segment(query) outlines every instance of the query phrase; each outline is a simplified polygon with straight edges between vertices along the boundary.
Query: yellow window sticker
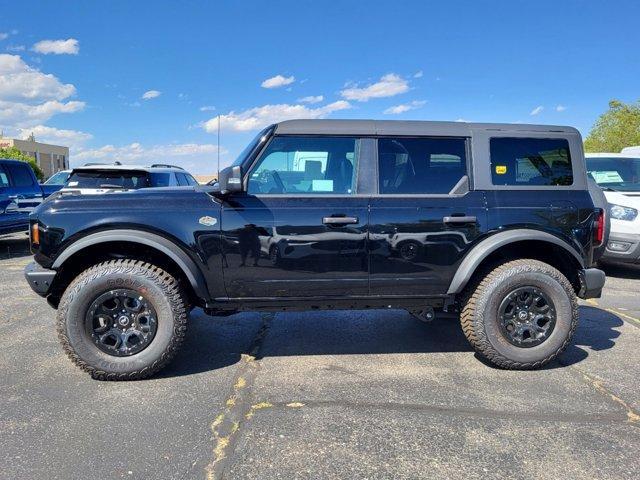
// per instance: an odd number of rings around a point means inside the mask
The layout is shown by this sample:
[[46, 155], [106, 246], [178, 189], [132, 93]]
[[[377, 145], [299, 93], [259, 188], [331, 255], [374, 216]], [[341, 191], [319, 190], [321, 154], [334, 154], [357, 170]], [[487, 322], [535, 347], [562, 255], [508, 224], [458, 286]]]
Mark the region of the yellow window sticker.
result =
[[507, 170], [507, 166], [505, 165], [496, 165], [495, 170], [496, 174], [501, 175], [506, 174]]

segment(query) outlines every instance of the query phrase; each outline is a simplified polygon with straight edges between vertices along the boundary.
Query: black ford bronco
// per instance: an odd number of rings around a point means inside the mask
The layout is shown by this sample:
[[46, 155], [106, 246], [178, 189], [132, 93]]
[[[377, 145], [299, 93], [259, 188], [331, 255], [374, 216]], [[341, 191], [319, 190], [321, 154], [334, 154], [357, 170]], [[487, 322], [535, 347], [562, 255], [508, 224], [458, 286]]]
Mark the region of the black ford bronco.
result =
[[222, 171], [218, 185], [179, 189], [155, 188], [90, 196], [60, 194], [42, 204], [30, 217], [31, 246], [36, 259], [24, 272], [31, 287], [57, 309], [57, 332], [66, 352], [76, 364], [98, 379], [138, 379], [155, 373], [169, 362], [184, 339], [189, 311], [197, 306], [212, 315], [225, 315], [244, 310], [271, 310], [403, 308], [426, 320], [443, 311], [459, 313], [462, 328], [471, 345], [486, 359], [503, 368], [525, 369], [540, 367], [555, 358], [568, 345], [578, 322], [577, 298], [599, 297], [605, 281], [604, 273], [593, 267], [605, 235], [604, 211], [596, 207], [589, 193], [580, 133], [571, 127], [407, 121], [294, 120], [273, 125], [260, 132], [233, 165]]

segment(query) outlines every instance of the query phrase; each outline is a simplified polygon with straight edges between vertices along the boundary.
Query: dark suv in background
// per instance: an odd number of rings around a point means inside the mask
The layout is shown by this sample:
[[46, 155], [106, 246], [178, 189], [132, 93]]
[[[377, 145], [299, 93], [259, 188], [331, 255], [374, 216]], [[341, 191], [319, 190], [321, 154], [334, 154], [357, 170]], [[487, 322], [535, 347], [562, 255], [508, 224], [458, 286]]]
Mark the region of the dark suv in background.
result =
[[578, 322], [577, 298], [599, 297], [606, 277], [593, 267], [605, 235], [605, 217], [589, 194], [580, 133], [571, 127], [407, 121], [302, 120], [281, 122], [262, 131], [231, 166], [221, 172], [218, 185], [186, 189], [145, 189], [82, 199], [75, 197], [47, 200], [31, 217], [31, 242], [36, 261], [25, 270], [28, 281], [57, 311], [58, 334], [66, 351], [75, 363], [98, 379], [127, 379], [147, 377], [167, 364], [184, 338], [188, 312], [198, 306], [214, 316], [245, 310], [404, 308], [425, 320], [440, 311], [459, 312], [463, 331], [475, 349], [493, 364], [505, 368], [536, 368], [552, 360], [568, 345]]

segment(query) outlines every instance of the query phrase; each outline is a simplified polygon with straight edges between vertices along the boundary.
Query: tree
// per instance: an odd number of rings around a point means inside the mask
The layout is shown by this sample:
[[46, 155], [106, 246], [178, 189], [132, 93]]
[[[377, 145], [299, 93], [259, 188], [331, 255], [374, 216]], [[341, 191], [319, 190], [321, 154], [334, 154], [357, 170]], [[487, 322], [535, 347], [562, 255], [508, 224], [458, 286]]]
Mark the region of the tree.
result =
[[44, 176], [43, 172], [37, 164], [34, 158], [24, 154], [14, 146], [9, 148], [0, 148], [0, 159], [13, 159], [22, 161], [26, 162], [30, 165], [36, 176], [39, 180], [43, 180]]
[[589, 152], [619, 152], [622, 148], [630, 146], [640, 145], [640, 102], [626, 104], [617, 100], [611, 100], [609, 103], [609, 110], [605, 112], [599, 117], [585, 141], [585, 150]]

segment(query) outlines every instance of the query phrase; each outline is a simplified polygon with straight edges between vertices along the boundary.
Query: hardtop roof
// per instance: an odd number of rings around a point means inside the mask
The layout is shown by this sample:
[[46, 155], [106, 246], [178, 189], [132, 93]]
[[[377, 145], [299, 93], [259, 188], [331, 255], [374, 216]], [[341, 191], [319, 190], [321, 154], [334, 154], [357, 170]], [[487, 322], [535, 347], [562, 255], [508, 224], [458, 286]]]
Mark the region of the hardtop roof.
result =
[[327, 119], [304, 119], [300, 120], [288, 120], [275, 124], [275, 134], [305, 134], [312, 135], [316, 134], [351, 135], [435, 135], [458, 136], [470, 136], [475, 131], [481, 130], [515, 132], [534, 132], [538, 133], [547, 132], [575, 134], [580, 134], [574, 127], [566, 126], [495, 123], [482, 123], [439, 121], [420, 121], [410, 120], [406, 121], [392, 120], [349, 120]]

